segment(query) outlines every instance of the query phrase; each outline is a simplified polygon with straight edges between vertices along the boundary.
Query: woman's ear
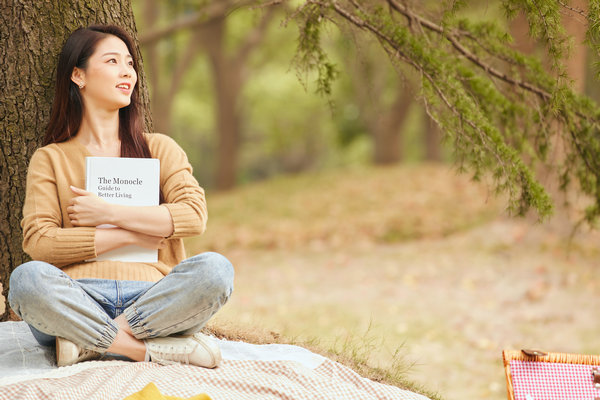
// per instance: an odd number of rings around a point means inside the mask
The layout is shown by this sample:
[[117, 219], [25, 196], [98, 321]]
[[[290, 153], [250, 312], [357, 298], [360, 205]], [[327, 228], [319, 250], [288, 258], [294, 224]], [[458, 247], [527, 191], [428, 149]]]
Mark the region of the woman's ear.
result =
[[71, 77], [71, 79], [80, 89], [84, 87], [85, 85], [85, 75], [83, 70], [77, 67], [74, 67]]

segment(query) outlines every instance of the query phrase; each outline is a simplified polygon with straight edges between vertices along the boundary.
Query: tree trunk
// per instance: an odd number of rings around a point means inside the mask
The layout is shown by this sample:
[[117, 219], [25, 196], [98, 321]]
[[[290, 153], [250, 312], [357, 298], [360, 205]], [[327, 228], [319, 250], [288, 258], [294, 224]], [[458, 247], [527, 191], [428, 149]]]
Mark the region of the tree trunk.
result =
[[225, 34], [225, 17], [214, 19], [204, 27], [205, 44], [211, 64], [215, 88], [216, 104], [216, 128], [219, 133], [218, 138], [217, 159], [215, 183], [216, 188], [220, 190], [230, 189], [235, 185], [241, 134], [239, 95], [243, 82], [242, 73], [243, 63], [234, 62], [226, 53]]
[[[585, 89], [585, 83], [587, 60], [587, 49], [584, 43], [586, 38], [587, 22], [583, 17], [571, 11], [563, 14], [563, 24], [568, 34], [573, 37], [573, 46], [569, 55], [566, 61], [567, 74], [573, 81], [573, 87], [578, 93], [583, 94]], [[587, 11], [588, 7], [588, 0], [573, 0], [570, 5], [578, 9]]]
[[437, 124], [427, 113], [423, 113], [424, 115], [424, 134], [425, 156], [425, 161], [435, 162], [439, 162], [442, 160], [441, 151], [441, 146], [442, 132]]
[[370, 124], [374, 142], [374, 163], [380, 165], [398, 163], [402, 158], [402, 144], [403, 132], [402, 128], [413, 101], [413, 95], [412, 91], [407, 83], [403, 83], [398, 86], [394, 103], [387, 109], [378, 111], [374, 117], [376, 119], [374, 124]]
[[534, 41], [529, 34], [529, 27], [527, 19], [523, 13], [519, 13], [510, 23], [510, 33], [514, 40], [513, 47], [517, 50], [525, 54], [530, 55], [535, 51], [536, 45], [535, 39]]
[[402, 141], [404, 134], [402, 128], [414, 99], [411, 79], [396, 79], [394, 84], [395, 90], [391, 104], [384, 100], [390, 85], [390, 73], [395, 73], [387, 62], [381, 62], [382, 53], [361, 35], [351, 37], [358, 44], [345, 57], [351, 80], [354, 99], [360, 111], [359, 116], [367, 130], [373, 145], [372, 159], [373, 163], [381, 165], [401, 162], [403, 155]]
[[[21, 213], [25, 192], [25, 185], [28, 162], [33, 152], [40, 145], [48, 119], [53, 96], [54, 76], [58, 54], [69, 33], [78, 27], [99, 23], [117, 24], [129, 31], [136, 39], [136, 30], [130, 0], [77, 0], [57, 2], [47, 0], [33, 1], [5, 0], [0, 3], [0, 56], [3, 61], [0, 70], [0, 195], [0, 280], [2, 286], [2, 295], [6, 298], [10, 273], [15, 267], [28, 260], [22, 249], [22, 232], [20, 226]], [[151, 127], [147, 93], [145, 89], [143, 72], [140, 76], [142, 102], [144, 106], [147, 127]], [[8, 307], [3, 307], [5, 300], [0, 298], [0, 320], [7, 320]]]

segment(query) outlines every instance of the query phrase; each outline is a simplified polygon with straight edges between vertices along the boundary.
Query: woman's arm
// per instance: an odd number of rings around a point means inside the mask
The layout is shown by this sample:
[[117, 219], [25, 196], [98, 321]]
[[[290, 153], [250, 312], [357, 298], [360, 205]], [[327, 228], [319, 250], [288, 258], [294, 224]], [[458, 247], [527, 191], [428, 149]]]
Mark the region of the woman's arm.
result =
[[26, 185], [26, 193], [21, 224], [23, 231], [23, 250], [35, 260], [45, 261], [58, 267], [96, 257], [94, 242], [96, 227], [73, 227], [68, 224], [64, 225], [61, 209], [61, 204], [56, 173], [57, 168], [52, 158], [56, 156], [53, 148], [43, 148], [37, 150], [32, 157], [29, 164]]
[[205, 193], [192, 174], [192, 168], [183, 149], [170, 137], [160, 134], [149, 134], [148, 139], [150, 150], [154, 157], [160, 159], [161, 165], [161, 189], [165, 202], [162, 206], [168, 209], [172, 219], [173, 227], [173, 232], [169, 238], [180, 238], [198, 235], [202, 234], [206, 228], [207, 218], [207, 210]]
[[169, 237], [173, 232], [173, 222], [169, 210], [163, 206], [127, 206], [111, 204], [103, 200], [94, 194], [85, 190], [71, 186], [71, 189], [77, 196], [72, 199], [67, 209], [71, 222], [73, 226], [98, 226], [104, 224], [111, 224], [127, 230], [136, 232], [151, 236], [162, 237]]
[[105, 229], [97, 229], [95, 236], [95, 246], [97, 255], [128, 245], [134, 244], [149, 249], [161, 249], [165, 247], [165, 240], [163, 237], [147, 235], [119, 228], [109, 228]]
[[75, 226], [87, 227], [105, 224], [111, 224], [121, 228], [153, 236], [176, 238], [198, 235], [205, 231], [207, 216], [204, 192], [193, 176], [191, 167], [183, 150], [170, 138], [164, 135], [154, 134], [149, 142], [152, 154], [161, 160], [161, 189], [166, 203], [156, 206], [140, 207], [116, 205], [110, 204], [91, 193], [75, 187], [71, 188], [75, 195], [67, 209], [71, 224]]

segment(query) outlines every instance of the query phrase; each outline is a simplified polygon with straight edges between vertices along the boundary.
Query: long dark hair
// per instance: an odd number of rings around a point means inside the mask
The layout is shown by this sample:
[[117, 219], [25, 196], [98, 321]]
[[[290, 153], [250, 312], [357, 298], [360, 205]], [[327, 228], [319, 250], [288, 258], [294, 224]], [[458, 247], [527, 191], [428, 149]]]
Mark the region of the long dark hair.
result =
[[[89, 59], [93, 53], [99, 41], [110, 35], [116, 36], [124, 42], [133, 58], [133, 67], [138, 74], [138, 61], [133, 41], [129, 34], [121, 28], [113, 25], [93, 25], [86, 28], [77, 28], [69, 37], [65, 43], [60, 54], [57, 67], [55, 94], [52, 106], [50, 119], [42, 145], [64, 142], [76, 135], [81, 125], [83, 109], [83, 103], [79, 88], [71, 79], [72, 73], [75, 67], [85, 69]], [[119, 138], [121, 142], [121, 157], [150, 158], [151, 154], [143, 133], [143, 123], [140, 109], [138, 84], [136, 83], [132, 92], [130, 105], [119, 109]]]

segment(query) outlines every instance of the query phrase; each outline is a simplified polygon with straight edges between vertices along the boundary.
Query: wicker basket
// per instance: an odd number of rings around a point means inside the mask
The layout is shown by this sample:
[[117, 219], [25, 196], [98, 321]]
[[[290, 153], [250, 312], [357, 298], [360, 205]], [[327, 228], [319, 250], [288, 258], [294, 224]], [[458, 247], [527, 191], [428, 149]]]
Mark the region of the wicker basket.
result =
[[508, 394], [509, 400], [600, 400], [600, 356], [559, 353], [547, 353], [525, 350], [518, 351], [504, 350], [503, 354], [504, 366], [506, 374]]

